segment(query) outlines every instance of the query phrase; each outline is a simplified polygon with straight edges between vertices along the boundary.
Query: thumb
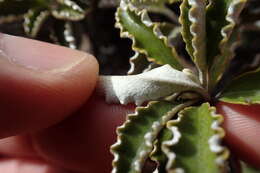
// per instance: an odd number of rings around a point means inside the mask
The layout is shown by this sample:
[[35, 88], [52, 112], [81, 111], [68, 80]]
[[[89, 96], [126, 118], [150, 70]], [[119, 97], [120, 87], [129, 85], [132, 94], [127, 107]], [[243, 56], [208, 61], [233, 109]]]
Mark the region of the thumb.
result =
[[92, 56], [85, 53], [37, 41], [6, 35], [0, 33], [0, 121], [0, 138], [27, 132], [32, 132], [52, 125], [62, 120], [80, 107], [91, 94], [95, 86], [98, 74], [98, 65], [96, 61]]

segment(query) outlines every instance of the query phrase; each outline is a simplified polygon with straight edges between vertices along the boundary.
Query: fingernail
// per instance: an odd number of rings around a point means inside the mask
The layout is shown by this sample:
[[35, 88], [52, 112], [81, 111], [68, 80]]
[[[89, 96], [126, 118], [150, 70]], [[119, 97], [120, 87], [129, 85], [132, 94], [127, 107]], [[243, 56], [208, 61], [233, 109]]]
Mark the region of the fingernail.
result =
[[11, 63], [15, 64], [31, 69], [45, 71], [66, 71], [72, 68], [80, 63], [89, 56], [82, 52], [74, 50], [59, 46], [54, 45], [33, 40], [8, 35], [0, 33], [0, 59], [5, 58], [11, 62]]

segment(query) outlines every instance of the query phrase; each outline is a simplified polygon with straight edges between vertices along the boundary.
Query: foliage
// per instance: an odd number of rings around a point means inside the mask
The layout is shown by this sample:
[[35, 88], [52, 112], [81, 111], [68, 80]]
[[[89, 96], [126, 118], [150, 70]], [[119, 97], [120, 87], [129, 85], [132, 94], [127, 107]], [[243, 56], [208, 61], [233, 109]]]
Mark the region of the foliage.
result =
[[84, 19], [89, 9], [89, 5], [84, 3], [70, 0], [2, 0], [0, 3], [0, 10], [1, 8], [0, 17], [0, 23], [9, 23], [14, 21], [24, 19], [23, 25], [25, 33], [30, 37], [34, 38], [38, 35], [40, 30], [44, 24], [49, 18], [53, 18], [58, 20], [59, 24], [51, 30], [51, 37], [53, 41], [62, 45], [70, 47], [75, 49], [76, 45], [72, 26], [74, 22]]
[[[245, 73], [236, 78], [229, 78], [229, 85], [223, 85], [222, 81], [230, 75], [226, 73], [233, 62], [233, 58], [237, 56], [236, 47], [247, 48], [252, 37], [249, 33], [258, 31], [257, 21], [259, 16], [259, 9], [254, 6], [242, 11], [248, 5], [246, 0], [121, 0], [119, 4], [115, 1], [117, 8], [115, 16], [116, 22], [115, 26], [119, 29], [121, 37], [131, 39], [134, 56], [130, 58], [131, 69], [128, 76], [101, 76], [98, 85], [99, 92], [105, 95], [107, 102], [126, 104], [134, 102], [138, 106], [135, 113], [128, 115], [126, 122], [117, 129], [118, 138], [116, 143], [111, 147], [111, 151], [114, 156], [112, 173], [141, 173], [144, 165], [148, 159], [155, 162], [157, 166], [153, 173], [210, 173], [230, 173], [229, 162], [230, 151], [223, 144], [222, 140], [226, 134], [221, 126], [223, 119], [222, 115], [217, 114], [213, 101], [220, 100], [224, 102], [239, 104], [260, 104], [260, 78], [259, 69]], [[36, 37], [44, 23], [49, 17], [55, 19], [57, 24], [52, 30], [52, 34], [56, 41], [71, 48], [76, 48], [75, 40], [73, 36], [73, 25], [75, 21], [83, 20], [91, 8], [91, 3], [87, 1], [57, 0], [53, 1], [47, 0], [1, 0], [0, 5], [0, 22], [9, 22], [13, 20], [24, 18], [24, 31], [32, 37]], [[180, 52], [178, 46], [178, 42], [185, 43], [185, 52], [187, 56]], [[169, 7], [173, 6], [179, 7], [180, 15]], [[244, 166], [242, 171], [246, 172], [255, 171]], [[240, 18], [241, 13], [251, 18]], [[247, 9], [254, 9], [254, 13]]]

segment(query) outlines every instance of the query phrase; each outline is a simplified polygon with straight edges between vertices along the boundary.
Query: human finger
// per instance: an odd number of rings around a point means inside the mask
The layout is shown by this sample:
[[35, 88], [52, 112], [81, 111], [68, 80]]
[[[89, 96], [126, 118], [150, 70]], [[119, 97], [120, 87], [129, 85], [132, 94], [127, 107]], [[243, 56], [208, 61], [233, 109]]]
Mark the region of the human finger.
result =
[[98, 74], [98, 65], [95, 59], [91, 55], [78, 51], [37, 41], [8, 35], [0, 34], [0, 104], [0, 138], [6, 137], [23, 133], [36, 131], [50, 126], [62, 120], [80, 107], [87, 99], [91, 94], [95, 86]]

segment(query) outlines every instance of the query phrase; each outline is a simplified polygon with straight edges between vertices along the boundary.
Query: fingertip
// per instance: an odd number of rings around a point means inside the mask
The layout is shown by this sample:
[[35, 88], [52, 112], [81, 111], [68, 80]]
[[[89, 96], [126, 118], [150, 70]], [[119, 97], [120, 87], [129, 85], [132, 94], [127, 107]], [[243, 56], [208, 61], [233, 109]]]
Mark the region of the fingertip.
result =
[[[78, 51], [37, 41], [5, 35], [1, 42], [0, 49], [5, 54], [0, 56], [0, 114], [0, 138], [6, 137], [23, 133], [36, 131], [50, 126], [59, 122], [74, 112], [88, 99], [95, 87], [98, 75], [98, 65], [96, 59], [91, 55]], [[16, 49], [14, 46], [19, 43], [20, 47]]]
[[134, 111], [134, 106], [132, 105], [125, 106], [112, 104], [113, 105], [106, 104], [103, 97], [92, 96], [88, 102], [81, 109], [78, 113], [70, 117], [61, 123], [42, 132], [36, 134], [33, 138], [34, 149], [39, 153], [39, 155], [56, 164], [73, 170], [89, 172], [111, 172], [111, 165], [113, 157], [110, 152], [110, 146], [116, 142], [116, 128], [124, 122], [126, 118], [126, 114]]

